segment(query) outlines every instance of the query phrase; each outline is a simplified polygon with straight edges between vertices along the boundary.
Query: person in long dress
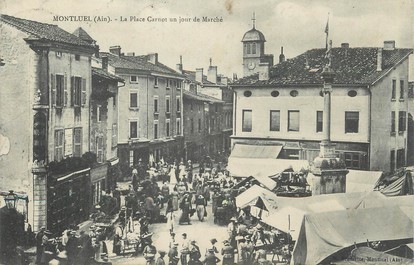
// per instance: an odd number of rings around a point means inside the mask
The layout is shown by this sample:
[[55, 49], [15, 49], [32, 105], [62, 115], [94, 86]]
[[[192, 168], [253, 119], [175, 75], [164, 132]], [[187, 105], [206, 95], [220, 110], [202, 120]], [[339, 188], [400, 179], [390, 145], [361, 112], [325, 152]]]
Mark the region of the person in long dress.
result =
[[175, 216], [174, 212], [171, 208], [171, 212], [170, 210], [166, 215], [167, 221], [167, 228], [169, 229], [170, 233], [170, 234], [174, 232], [174, 228]]
[[177, 182], [176, 175], [176, 166], [174, 165], [173, 164], [170, 170], [169, 177], [170, 175], [170, 184], [174, 184], [174, 186]]

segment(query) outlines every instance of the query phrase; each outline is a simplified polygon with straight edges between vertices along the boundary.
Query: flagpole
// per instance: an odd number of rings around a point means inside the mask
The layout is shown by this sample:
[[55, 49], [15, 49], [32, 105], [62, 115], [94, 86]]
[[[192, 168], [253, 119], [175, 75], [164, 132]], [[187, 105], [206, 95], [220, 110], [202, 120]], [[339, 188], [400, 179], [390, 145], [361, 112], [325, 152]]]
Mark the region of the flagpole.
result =
[[330, 13], [328, 11], [328, 16], [327, 23], [325, 28], [326, 38], [326, 50], [328, 49], [328, 45], [329, 31], [329, 17]]

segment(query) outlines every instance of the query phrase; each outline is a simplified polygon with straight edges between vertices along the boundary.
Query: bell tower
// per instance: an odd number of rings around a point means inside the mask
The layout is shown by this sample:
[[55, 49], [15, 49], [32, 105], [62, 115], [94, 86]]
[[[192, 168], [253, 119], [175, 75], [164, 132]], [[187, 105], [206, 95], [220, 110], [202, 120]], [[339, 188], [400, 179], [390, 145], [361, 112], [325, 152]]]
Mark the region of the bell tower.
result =
[[244, 76], [248, 76], [254, 74], [258, 72], [259, 63], [268, 62], [272, 67], [273, 63], [273, 55], [265, 55], [265, 44], [266, 40], [262, 32], [256, 29], [256, 22], [255, 13], [253, 13], [252, 22], [252, 29], [245, 33], [242, 39], [243, 47], [243, 68]]

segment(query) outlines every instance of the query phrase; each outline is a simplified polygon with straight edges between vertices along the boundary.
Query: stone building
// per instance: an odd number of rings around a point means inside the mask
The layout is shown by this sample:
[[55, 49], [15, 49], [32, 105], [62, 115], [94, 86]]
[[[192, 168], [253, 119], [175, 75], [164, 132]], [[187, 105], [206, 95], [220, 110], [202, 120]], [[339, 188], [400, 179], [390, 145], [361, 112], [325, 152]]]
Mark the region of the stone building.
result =
[[11, 189], [29, 194], [28, 210], [25, 214], [34, 231], [38, 230], [40, 226], [47, 225], [50, 230], [57, 231], [72, 223], [77, 223], [88, 218], [89, 190], [90, 177], [88, 159], [84, 155], [89, 149], [89, 106], [92, 80], [91, 71], [91, 58], [96, 49], [95, 45], [65, 31], [57, 26], [18, 18], [6, 15], [0, 15], [0, 40], [1, 54], [4, 64], [0, 69], [0, 77], [2, 84], [0, 99], [0, 135], [1, 139], [0, 166], [2, 170], [0, 177], [0, 190]]

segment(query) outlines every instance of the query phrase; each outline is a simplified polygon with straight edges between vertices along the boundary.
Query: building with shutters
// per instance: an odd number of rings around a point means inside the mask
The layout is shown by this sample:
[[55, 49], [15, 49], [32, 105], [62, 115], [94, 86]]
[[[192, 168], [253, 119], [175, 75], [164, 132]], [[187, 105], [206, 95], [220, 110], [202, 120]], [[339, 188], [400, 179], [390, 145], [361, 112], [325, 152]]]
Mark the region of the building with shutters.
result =
[[11, 189], [29, 194], [28, 210], [25, 214], [34, 231], [43, 225], [56, 232], [71, 223], [77, 223], [89, 217], [89, 163], [81, 157], [89, 150], [89, 106], [92, 80], [91, 69], [91, 58], [96, 49], [95, 45], [65, 31], [57, 26], [18, 18], [6, 15], [0, 15], [0, 46], [5, 65], [0, 67], [0, 77], [2, 84], [0, 99], [0, 147], [0, 183], [1, 189]]
[[[336, 75], [333, 82], [331, 121], [331, 140], [336, 146], [336, 152], [345, 162], [348, 169], [391, 171], [406, 165], [407, 151], [408, 71], [408, 57], [414, 50], [397, 48], [394, 41], [385, 41], [383, 47], [352, 48], [346, 43], [332, 49], [332, 68]], [[266, 63], [262, 64], [258, 71], [234, 82], [231, 86], [235, 92], [234, 105], [234, 132], [232, 138], [232, 147], [236, 144], [267, 145], [277, 145], [282, 146], [280, 153], [274, 154], [274, 158], [307, 160], [311, 163], [319, 153], [319, 145], [323, 135], [323, 96], [321, 92], [323, 85], [322, 68], [325, 63], [325, 49], [312, 49], [297, 56], [272, 66]]]
[[162, 160], [170, 162], [183, 157], [182, 103], [182, 82], [185, 77], [158, 61], [158, 53], [137, 56], [133, 53], [122, 54], [120, 46], [111, 46], [109, 52], [100, 52], [100, 58], [108, 58], [109, 67], [113, 73], [125, 80], [125, 85], [119, 88], [117, 101], [118, 107], [118, 153], [120, 168], [124, 177], [130, 177], [133, 168], [141, 161], [145, 165]]

